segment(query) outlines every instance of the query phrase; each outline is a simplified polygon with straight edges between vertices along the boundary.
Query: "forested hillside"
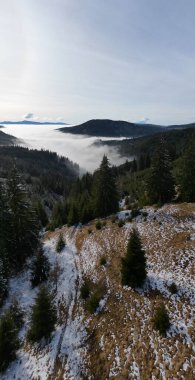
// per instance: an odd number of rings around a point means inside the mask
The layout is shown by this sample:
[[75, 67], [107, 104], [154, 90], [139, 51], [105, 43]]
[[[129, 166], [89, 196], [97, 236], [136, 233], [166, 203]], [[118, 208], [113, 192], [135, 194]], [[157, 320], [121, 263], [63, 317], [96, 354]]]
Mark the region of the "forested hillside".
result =
[[[17, 144], [17, 140], [18, 142], [17, 138], [16, 138], [13, 136], [7, 134], [0, 130], [0, 146], [7, 145], [12, 145]], [[1, 125], [0, 127], [1, 129]]]
[[193, 313], [194, 303], [194, 285], [195, 183], [195, 137], [193, 131], [186, 132], [184, 138], [178, 137], [174, 151], [170, 149], [169, 134], [159, 134], [154, 144], [155, 148], [148, 151], [141, 147], [132, 161], [128, 161], [118, 167], [112, 167], [105, 155], [94, 174], [87, 173], [79, 177], [79, 167], [67, 159], [47, 151], [30, 150], [24, 147], [0, 147], [0, 364], [0, 375], [3, 380], [37, 378], [41, 380], [84, 380], [129, 379], [154, 380], [175, 379], [190, 380], [195, 376], [193, 363], [194, 345]]
[[95, 120], [90, 120], [82, 124], [76, 126], [70, 127], [60, 128], [59, 130], [64, 133], [68, 133], [92, 136], [117, 137], [129, 137], [134, 136], [134, 137], [146, 135], [151, 135], [158, 132], [161, 132], [164, 128], [160, 126], [152, 125], [148, 124], [146, 125], [142, 124], [138, 124], [125, 121], [115, 121], [107, 119], [93, 119]]
[[[111, 146], [115, 147], [122, 156], [130, 157], [148, 154], [150, 155], [154, 154], [158, 144], [159, 138], [159, 134], [154, 134], [156, 135], [150, 136], [139, 137], [135, 139], [127, 139], [120, 141], [115, 140], [107, 141], [98, 140], [95, 144], [100, 146], [104, 145]], [[188, 129], [174, 130], [166, 130], [162, 132], [166, 138], [167, 143], [170, 154], [174, 156], [174, 158], [181, 155], [183, 151], [188, 144], [190, 139], [193, 132], [193, 128], [186, 128]]]

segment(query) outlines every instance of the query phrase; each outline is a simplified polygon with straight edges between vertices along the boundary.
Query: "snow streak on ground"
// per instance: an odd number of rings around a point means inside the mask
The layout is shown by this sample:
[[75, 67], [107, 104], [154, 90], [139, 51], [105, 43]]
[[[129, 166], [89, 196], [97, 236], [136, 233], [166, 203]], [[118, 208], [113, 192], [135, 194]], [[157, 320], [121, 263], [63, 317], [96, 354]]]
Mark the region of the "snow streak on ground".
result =
[[[55, 268], [57, 263], [59, 277], [57, 287], [57, 291], [55, 294], [55, 300], [58, 312], [58, 323], [49, 343], [47, 344], [43, 343], [41, 347], [37, 345], [31, 346], [25, 342], [25, 336], [29, 326], [30, 306], [33, 304], [37, 289], [32, 289], [30, 285], [30, 274], [29, 270], [25, 271], [18, 277], [11, 279], [10, 286], [9, 298], [5, 307], [8, 307], [13, 297], [17, 299], [25, 314], [25, 323], [24, 327], [20, 333], [20, 337], [24, 344], [17, 354], [17, 359], [10, 365], [8, 369], [2, 376], [2, 380], [9, 380], [13, 379], [18, 380], [38, 379], [41, 380], [56, 379], [61, 375], [60, 379], [73, 380], [78, 380], [82, 377], [80, 375], [84, 360], [83, 358], [84, 354], [83, 343], [86, 335], [81, 308], [79, 315], [76, 307], [78, 295], [79, 279], [79, 270], [77, 266], [77, 255], [73, 238], [67, 238], [67, 245], [60, 254], [57, 254], [55, 249], [56, 243], [56, 237], [45, 241], [44, 248], [46, 254], [51, 264], [52, 268]], [[50, 282], [51, 290], [56, 291], [56, 286]]]

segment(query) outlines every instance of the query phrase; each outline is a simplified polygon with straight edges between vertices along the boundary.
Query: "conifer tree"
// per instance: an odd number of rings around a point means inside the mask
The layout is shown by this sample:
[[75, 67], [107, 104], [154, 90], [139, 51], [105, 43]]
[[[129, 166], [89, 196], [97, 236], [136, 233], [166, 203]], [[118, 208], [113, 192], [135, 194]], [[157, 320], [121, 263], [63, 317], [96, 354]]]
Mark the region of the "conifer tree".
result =
[[57, 202], [53, 210], [50, 224], [50, 228], [51, 226], [53, 230], [54, 229], [58, 227], [60, 227], [67, 223], [68, 219], [68, 213], [69, 211], [68, 206], [66, 202], [62, 202], [60, 201], [58, 202]]
[[172, 200], [175, 194], [174, 185], [174, 180], [171, 171], [171, 166], [169, 154], [166, 146], [166, 142], [163, 136], [161, 137], [158, 149], [152, 163], [150, 174], [148, 181], [147, 186], [148, 197], [151, 203], [158, 203], [163, 204]]
[[48, 279], [50, 269], [50, 265], [48, 260], [44, 253], [43, 249], [42, 245], [36, 255], [32, 264], [31, 273], [31, 282], [33, 287], [37, 286]]
[[9, 200], [10, 221], [9, 232], [9, 236], [8, 249], [10, 261], [14, 267], [21, 268], [26, 258], [32, 254], [37, 245], [38, 241], [38, 227], [37, 218], [30, 201], [28, 198], [27, 193], [24, 186], [23, 186], [21, 178], [16, 168], [14, 167], [8, 179], [7, 188], [7, 192]]
[[111, 169], [108, 158], [104, 155], [100, 166], [96, 174], [94, 186], [94, 199], [95, 217], [103, 217], [116, 212], [118, 209], [118, 202], [119, 198], [118, 196], [116, 184], [112, 169]]
[[81, 196], [79, 200], [79, 219], [82, 224], [84, 224], [88, 222], [93, 219], [94, 215], [93, 214], [91, 197], [89, 195], [88, 191], [85, 191]]
[[70, 207], [70, 208], [68, 216], [68, 225], [70, 226], [75, 225], [79, 223], [79, 217], [78, 208], [75, 202], [73, 202]]
[[122, 267], [121, 271], [122, 279], [122, 285], [130, 286], [134, 288], [142, 286], [144, 281], [145, 281], [147, 272], [146, 271], [146, 262], [145, 253], [143, 249], [138, 231], [134, 228], [131, 234], [128, 244], [126, 255], [122, 260]]
[[44, 207], [42, 202], [41, 199], [37, 199], [35, 202], [34, 206], [39, 220], [42, 226], [45, 228], [48, 223], [48, 219], [47, 214]]
[[12, 317], [15, 324], [16, 328], [20, 329], [22, 326], [24, 322], [23, 318], [24, 316], [24, 312], [21, 308], [17, 299], [14, 299], [12, 302], [12, 303], [9, 310], [11, 317]]
[[192, 133], [192, 135], [189, 143], [185, 151], [180, 163], [179, 172], [179, 181], [178, 181], [181, 199], [186, 202], [195, 202], [195, 133]]
[[16, 350], [19, 348], [18, 331], [16, 327], [13, 319], [10, 312], [6, 312], [2, 317], [0, 321], [0, 371], [4, 371], [8, 366], [11, 361], [15, 359], [16, 355]]
[[4, 186], [0, 184], [0, 239], [1, 247], [7, 248], [7, 242], [9, 238], [8, 238], [10, 219], [10, 214], [8, 202], [8, 198], [6, 192], [5, 186]]
[[66, 244], [63, 236], [61, 232], [57, 241], [56, 247], [56, 251], [59, 253], [62, 251]]
[[154, 328], [158, 330], [161, 335], [166, 335], [166, 332], [170, 325], [169, 316], [164, 304], [165, 303], [161, 303], [158, 307], [155, 312], [155, 314], [153, 318], [153, 322]]
[[51, 295], [46, 288], [42, 286], [36, 298], [35, 303], [32, 308], [30, 328], [27, 336], [29, 340], [33, 342], [37, 342], [43, 338], [49, 338], [51, 334], [54, 329], [55, 324], [57, 320], [57, 316], [56, 309], [54, 305], [53, 300]]
[[9, 219], [9, 214], [6, 195], [5, 192], [4, 187], [0, 185], [0, 307], [7, 293], [8, 278], [9, 266], [8, 262], [7, 243], [8, 239]]
[[1, 244], [0, 247], [0, 307], [2, 304], [4, 299], [7, 294], [8, 284], [8, 264], [7, 255], [5, 249], [1, 247]]

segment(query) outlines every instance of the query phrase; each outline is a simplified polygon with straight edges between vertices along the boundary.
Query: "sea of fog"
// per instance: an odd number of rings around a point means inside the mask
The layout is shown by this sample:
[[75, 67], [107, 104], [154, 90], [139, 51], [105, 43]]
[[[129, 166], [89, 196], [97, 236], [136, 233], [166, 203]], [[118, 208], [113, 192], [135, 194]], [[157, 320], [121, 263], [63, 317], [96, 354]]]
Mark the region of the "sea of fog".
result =
[[[21, 140], [20, 144], [34, 149], [44, 149], [52, 151], [62, 156], [68, 157], [68, 158], [76, 163], [78, 163], [82, 171], [94, 171], [99, 165], [104, 154], [106, 154], [112, 164], [119, 165], [126, 161], [126, 157], [120, 157], [115, 148], [104, 146], [94, 146], [93, 143], [100, 138], [94, 137], [86, 137], [63, 133], [57, 130], [58, 126], [54, 125], [4, 125], [4, 132], [12, 135]], [[111, 140], [111, 138], [101, 138], [104, 140]]]

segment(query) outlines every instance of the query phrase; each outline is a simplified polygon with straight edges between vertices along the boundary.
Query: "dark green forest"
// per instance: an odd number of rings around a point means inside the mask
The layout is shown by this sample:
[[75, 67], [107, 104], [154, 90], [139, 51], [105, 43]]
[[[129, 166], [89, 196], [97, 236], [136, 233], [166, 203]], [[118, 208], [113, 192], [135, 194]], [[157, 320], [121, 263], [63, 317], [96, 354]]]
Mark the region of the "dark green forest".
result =
[[[104, 155], [99, 167], [93, 174], [86, 173], [80, 177], [79, 167], [67, 158], [60, 157], [55, 153], [43, 150], [39, 151], [17, 146], [0, 146], [0, 305], [2, 305], [8, 294], [8, 283], [11, 276], [16, 274], [29, 265], [30, 258], [31, 283], [32, 287], [39, 286], [47, 280], [50, 272], [50, 265], [43, 251], [40, 232], [45, 230], [53, 230], [66, 224], [69, 226], [85, 224], [96, 218], [96, 228], [100, 229], [104, 223], [98, 219], [109, 217], [116, 218], [116, 213], [119, 209], [119, 200], [125, 197], [126, 208], [131, 210], [131, 219], [139, 214], [141, 208], [146, 205], [155, 204], [159, 206], [171, 202], [195, 202], [195, 133], [192, 129], [165, 133], [143, 139], [137, 139], [134, 143], [134, 159], [119, 166], [111, 166], [108, 158]], [[56, 312], [51, 295], [45, 288], [41, 287], [32, 310], [31, 323], [28, 338], [30, 342], [36, 342], [44, 337], [49, 338], [56, 321]], [[138, 232], [135, 230], [129, 241], [126, 255], [122, 262], [122, 284], [134, 287], [142, 285], [147, 275], [145, 258]], [[2, 352], [0, 363], [0, 370], [4, 370], [14, 357], [19, 344], [17, 337], [18, 328], [17, 323], [22, 323], [22, 314], [16, 305], [0, 320], [0, 352]], [[56, 248], [59, 253], [67, 243], [61, 239]], [[7, 355], [3, 354], [3, 346], [7, 344]], [[159, 316], [155, 327], [159, 329]], [[118, 222], [118, 226], [122, 227], [123, 223]], [[133, 154], [131, 148], [129, 154]]]

